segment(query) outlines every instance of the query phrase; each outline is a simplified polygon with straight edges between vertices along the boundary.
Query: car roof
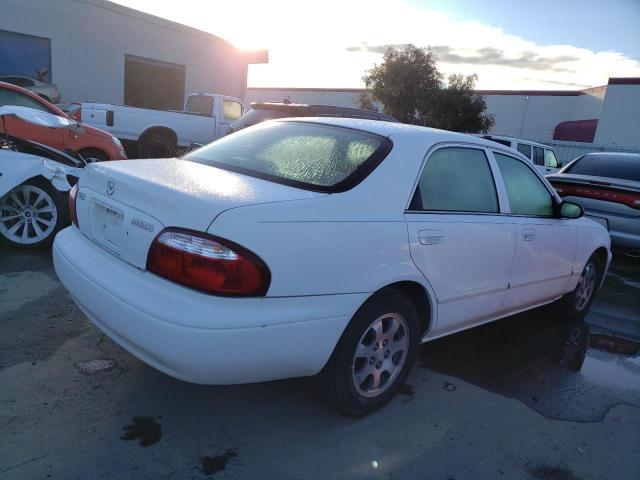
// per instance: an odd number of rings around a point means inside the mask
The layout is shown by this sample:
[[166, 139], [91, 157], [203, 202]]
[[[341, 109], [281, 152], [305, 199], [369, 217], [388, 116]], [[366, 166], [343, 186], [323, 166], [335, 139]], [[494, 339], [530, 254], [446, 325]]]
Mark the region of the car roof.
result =
[[488, 138], [486, 139], [492, 138], [504, 140], [511, 140], [522, 143], [527, 144], [543, 147], [549, 149], [553, 149], [553, 147], [549, 145], [538, 142], [533, 141], [519, 138], [515, 137], [501, 135], [485, 134], [476, 134], [482, 138]]
[[605, 151], [600, 152], [589, 152], [583, 155], [595, 156], [600, 157], [610, 157], [614, 156], [619, 157], [625, 157], [640, 158], [640, 153], [630, 152], [625, 152]]

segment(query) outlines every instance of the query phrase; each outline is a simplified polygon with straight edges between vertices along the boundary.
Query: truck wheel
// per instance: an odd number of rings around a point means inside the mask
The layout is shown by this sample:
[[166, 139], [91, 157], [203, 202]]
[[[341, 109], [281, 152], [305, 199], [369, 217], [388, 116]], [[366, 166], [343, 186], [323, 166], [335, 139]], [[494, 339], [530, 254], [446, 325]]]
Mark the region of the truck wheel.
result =
[[419, 321], [415, 307], [405, 295], [394, 289], [385, 289], [368, 300], [357, 312], [343, 333], [328, 362], [318, 376], [320, 390], [325, 399], [341, 412], [351, 416], [361, 416], [373, 412], [391, 400], [405, 381], [413, 364], [419, 339]]
[[57, 232], [65, 226], [67, 216], [63, 196], [47, 180], [33, 179], [15, 187], [0, 199], [0, 241], [11, 246], [26, 248], [37, 248], [50, 245]]
[[100, 162], [105, 161], [109, 161], [110, 159], [108, 155], [102, 151], [94, 148], [86, 148], [88, 149], [83, 149], [78, 152], [85, 160], [88, 163]]
[[176, 146], [174, 142], [162, 133], [153, 132], [143, 136], [139, 143], [139, 152], [140, 158], [170, 158], [174, 156], [175, 148]]

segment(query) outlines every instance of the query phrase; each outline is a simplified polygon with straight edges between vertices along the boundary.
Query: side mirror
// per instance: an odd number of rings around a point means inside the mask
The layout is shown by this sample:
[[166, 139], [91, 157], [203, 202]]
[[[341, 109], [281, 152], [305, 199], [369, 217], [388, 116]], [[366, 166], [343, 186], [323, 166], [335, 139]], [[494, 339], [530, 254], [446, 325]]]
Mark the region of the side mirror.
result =
[[560, 218], [576, 219], [582, 217], [584, 214], [583, 208], [579, 205], [575, 203], [567, 201], [563, 201], [560, 208]]

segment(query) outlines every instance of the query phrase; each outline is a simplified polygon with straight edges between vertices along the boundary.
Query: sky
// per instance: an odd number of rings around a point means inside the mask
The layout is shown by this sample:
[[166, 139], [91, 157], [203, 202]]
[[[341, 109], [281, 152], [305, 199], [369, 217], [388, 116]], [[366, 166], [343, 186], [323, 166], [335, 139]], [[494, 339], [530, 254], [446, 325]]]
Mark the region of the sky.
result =
[[477, 89], [579, 89], [606, 84], [609, 77], [640, 76], [640, 0], [325, 0], [313, 2], [300, 0], [181, 0], [178, 9], [176, 3], [153, 0], [116, 0], [121, 4], [209, 32], [224, 38], [242, 49], [269, 49], [269, 64], [249, 65], [248, 86], [253, 87], [286, 87], [359, 88], [364, 86], [362, 76], [375, 64], [381, 62], [383, 52], [389, 45], [400, 46], [408, 44], [431, 48], [439, 57], [439, 69], [444, 73], [478, 74]]

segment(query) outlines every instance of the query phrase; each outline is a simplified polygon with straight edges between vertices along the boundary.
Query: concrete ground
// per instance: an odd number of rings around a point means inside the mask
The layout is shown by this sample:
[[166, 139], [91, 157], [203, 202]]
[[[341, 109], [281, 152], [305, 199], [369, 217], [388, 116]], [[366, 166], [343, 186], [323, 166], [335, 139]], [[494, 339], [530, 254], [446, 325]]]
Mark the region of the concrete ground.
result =
[[[487, 478], [555, 480], [640, 478], [640, 276], [637, 263], [619, 263], [598, 295], [586, 325], [558, 325], [547, 310], [539, 310], [423, 345], [417, 363], [402, 391], [389, 405], [369, 417], [357, 420], [342, 416], [325, 406], [318, 398], [313, 380], [303, 379], [231, 387], [197, 386], [173, 379], [136, 360], [85, 320], [55, 276], [49, 252], [0, 249], [0, 479], [199, 479], [203, 478], [294, 479], [431, 479], [454, 480]], [[592, 343], [583, 360], [567, 338]]]

